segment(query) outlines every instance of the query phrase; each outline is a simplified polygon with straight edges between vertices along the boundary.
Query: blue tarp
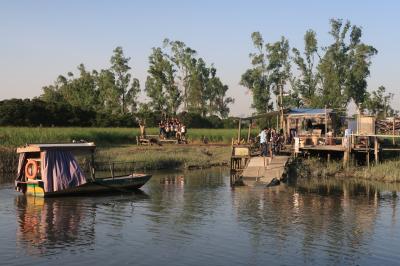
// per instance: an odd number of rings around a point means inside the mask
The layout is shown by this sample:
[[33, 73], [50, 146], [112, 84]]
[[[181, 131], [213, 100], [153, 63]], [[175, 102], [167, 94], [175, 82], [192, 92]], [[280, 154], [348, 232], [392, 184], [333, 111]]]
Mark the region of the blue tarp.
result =
[[332, 109], [323, 109], [305, 108], [294, 108], [292, 109], [288, 109], [290, 110], [286, 113], [288, 114], [299, 115], [312, 115], [325, 114], [325, 110], [328, 114], [332, 112]]

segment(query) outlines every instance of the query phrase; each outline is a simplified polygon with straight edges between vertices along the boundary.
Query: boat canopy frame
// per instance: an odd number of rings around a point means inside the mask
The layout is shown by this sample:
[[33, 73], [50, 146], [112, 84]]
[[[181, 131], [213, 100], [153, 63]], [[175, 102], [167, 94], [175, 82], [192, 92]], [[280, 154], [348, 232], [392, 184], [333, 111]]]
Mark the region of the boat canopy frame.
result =
[[75, 152], [85, 152], [92, 153], [96, 150], [96, 145], [92, 142], [88, 142], [86, 143], [73, 143], [51, 144], [26, 144], [25, 146], [17, 148], [17, 153], [25, 153], [40, 152], [50, 150], [61, 150]]

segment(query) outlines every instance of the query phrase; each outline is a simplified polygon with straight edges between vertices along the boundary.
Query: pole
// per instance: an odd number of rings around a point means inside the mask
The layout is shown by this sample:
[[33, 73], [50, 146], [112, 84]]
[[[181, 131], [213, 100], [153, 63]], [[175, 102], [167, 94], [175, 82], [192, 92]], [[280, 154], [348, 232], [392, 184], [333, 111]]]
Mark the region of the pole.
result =
[[395, 144], [395, 136], [394, 138], [395, 134], [395, 116], [393, 116], [393, 137], [392, 140], [394, 146]]
[[241, 118], [239, 119], [238, 132], [238, 139], [237, 140], [238, 144], [240, 144], [241, 132]]
[[249, 121], [248, 134], [247, 139], [247, 143], [251, 142], [250, 141], [251, 128], [252, 120]]
[[283, 84], [281, 84], [283, 83], [279, 84], [280, 90], [280, 127], [282, 130], [283, 126], [283, 121], [284, 123], [283, 118]]
[[378, 164], [379, 162], [379, 147], [378, 138], [376, 137], [374, 137], [374, 150], [375, 164]]
[[327, 142], [327, 126], [328, 128], [327, 123], [327, 107], [325, 104], [325, 145]]

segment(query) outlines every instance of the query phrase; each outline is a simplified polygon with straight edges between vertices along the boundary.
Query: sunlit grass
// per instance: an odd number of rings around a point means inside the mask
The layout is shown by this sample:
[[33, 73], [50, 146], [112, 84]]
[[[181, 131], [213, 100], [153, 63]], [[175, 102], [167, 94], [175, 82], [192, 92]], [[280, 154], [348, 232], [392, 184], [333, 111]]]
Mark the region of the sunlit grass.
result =
[[[92, 128], [70, 127], [56, 127], [52, 128], [38, 127], [33, 128], [25, 127], [0, 127], [0, 146], [15, 147], [23, 145], [27, 143], [52, 143], [71, 142], [74, 140], [84, 140], [90, 142], [94, 142], [100, 146], [106, 146], [122, 144], [136, 144], [136, 138], [139, 134], [139, 128]], [[187, 137], [190, 143], [200, 143], [205, 137], [209, 142], [218, 143], [231, 143], [232, 138], [237, 138], [237, 131], [234, 129], [188, 129]], [[147, 128], [146, 130], [148, 135], [157, 135], [159, 131], [158, 128]], [[247, 133], [242, 131], [242, 138], [244, 138]]]

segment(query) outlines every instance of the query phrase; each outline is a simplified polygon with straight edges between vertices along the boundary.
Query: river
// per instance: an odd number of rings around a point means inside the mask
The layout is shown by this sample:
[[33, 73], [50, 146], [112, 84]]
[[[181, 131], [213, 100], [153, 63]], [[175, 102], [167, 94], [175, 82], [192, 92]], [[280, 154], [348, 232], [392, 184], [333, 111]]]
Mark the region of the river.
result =
[[305, 179], [289, 185], [282, 185], [271, 188], [230, 187], [229, 169], [224, 168], [214, 168], [209, 170], [156, 172], [151, 180], [142, 188], [143, 193], [117, 194], [104, 196], [43, 199], [22, 196], [13, 191], [13, 184], [3, 180], [0, 189], [0, 265], [90, 265], [306, 265], [351, 265], [394, 265], [400, 263], [400, 230], [398, 186], [350, 180], [323, 179], [318, 181]]

